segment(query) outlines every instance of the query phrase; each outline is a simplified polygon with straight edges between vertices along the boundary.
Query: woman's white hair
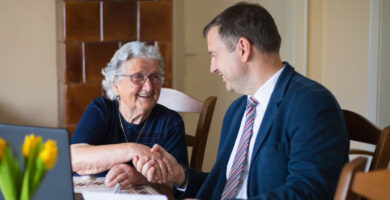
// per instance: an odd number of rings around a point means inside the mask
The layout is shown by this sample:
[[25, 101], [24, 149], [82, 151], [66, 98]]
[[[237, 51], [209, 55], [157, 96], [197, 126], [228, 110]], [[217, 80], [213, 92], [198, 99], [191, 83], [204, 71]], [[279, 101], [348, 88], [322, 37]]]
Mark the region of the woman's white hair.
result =
[[143, 42], [134, 41], [125, 44], [118, 50], [116, 52], [109, 63], [108, 63], [106, 67], [102, 69], [102, 73], [104, 76], [104, 80], [102, 81], [102, 85], [106, 93], [107, 98], [113, 100], [116, 98], [116, 94], [114, 93], [113, 86], [119, 83], [121, 76], [117, 76], [123, 73], [124, 69], [125, 68], [121, 67], [123, 62], [136, 58], [153, 59], [157, 60], [160, 66], [161, 72], [163, 72], [163, 62], [162, 57], [157, 46], [148, 45]]

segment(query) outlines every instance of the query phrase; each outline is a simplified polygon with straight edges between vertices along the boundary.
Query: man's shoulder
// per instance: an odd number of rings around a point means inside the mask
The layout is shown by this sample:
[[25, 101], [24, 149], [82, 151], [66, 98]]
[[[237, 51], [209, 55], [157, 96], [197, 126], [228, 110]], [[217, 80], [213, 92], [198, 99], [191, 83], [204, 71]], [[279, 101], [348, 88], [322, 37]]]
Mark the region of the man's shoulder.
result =
[[287, 63], [287, 65], [276, 85], [275, 90], [280, 90], [272, 92], [278, 94], [276, 95], [287, 97], [295, 96], [303, 98], [309, 96], [315, 96], [319, 95], [333, 98], [333, 96], [329, 90], [321, 84], [316, 81], [306, 77], [298, 72], [296, 72], [292, 66]]
[[333, 95], [325, 86], [298, 73], [296, 73], [293, 77], [289, 86], [289, 88], [286, 95], [290, 95], [303, 98], [319, 96], [325, 98], [334, 98]]
[[270, 104], [277, 104], [281, 106], [286, 109], [290, 110], [291, 106], [301, 109], [302, 108], [317, 107], [325, 107], [329, 106], [334, 107], [339, 107], [338, 103], [336, 99], [330, 91], [325, 87], [319, 83], [306, 77], [295, 71], [293, 67], [287, 64], [287, 66], [281, 75], [276, 85], [270, 100]]
[[281, 112], [289, 113], [295, 115], [299, 115], [303, 112], [311, 113], [315, 113], [322, 112], [329, 109], [333, 111], [340, 112], [340, 106], [337, 100], [331, 92], [325, 87], [319, 83], [303, 76], [298, 73], [294, 73], [285, 89], [283, 96], [278, 104]]

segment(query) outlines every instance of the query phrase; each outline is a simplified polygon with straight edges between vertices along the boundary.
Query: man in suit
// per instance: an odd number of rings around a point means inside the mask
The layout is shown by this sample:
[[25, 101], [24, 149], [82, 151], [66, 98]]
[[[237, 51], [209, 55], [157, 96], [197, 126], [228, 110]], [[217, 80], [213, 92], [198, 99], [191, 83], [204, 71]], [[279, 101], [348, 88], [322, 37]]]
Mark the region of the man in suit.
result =
[[[334, 194], [340, 171], [348, 159], [349, 139], [341, 110], [334, 96], [323, 86], [299, 74], [286, 62], [282, 62], [279, 55], [281, 39], [272, 16], [261, 5], [242, 2], [228, 8], [211, 21], [204, 29], [204, 35], [207, 39], [208, 49], [211, 56], [210, 71], [219, 75], [226, 85], [225, 89], [245, 95], [232, 102], [224, 117], [216, 162], [211, 172], [205, 173], [181, 166], [160, 146], [153, 147], [152, 151], [159, 152], [164, 159], [169, 160], [171, 173], [168, 179], [175, 184], [175, 196], [179, 198], [194, 197], [202, 199], [332, 199]], [[134, 165], [147, 176], [154, 169], [146, 162], [140, 162], [137, 158]]]

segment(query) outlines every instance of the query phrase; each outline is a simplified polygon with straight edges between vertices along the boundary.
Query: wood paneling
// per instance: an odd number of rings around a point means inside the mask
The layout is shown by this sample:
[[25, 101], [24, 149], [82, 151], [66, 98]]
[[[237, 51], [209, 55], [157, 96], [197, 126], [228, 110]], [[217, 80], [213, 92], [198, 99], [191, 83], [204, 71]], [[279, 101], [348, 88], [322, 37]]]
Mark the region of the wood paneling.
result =
[[101, 96], [101, 86], [100, 82], [95, 84], [69, 84], [65, 86], [65, 97], [66, 101], [65, 108], [66, 115], [65, 116], [65, 123], [68, 124], [73, 124], [78, 123], [78, 122], [82, 115], [86, 107], [91, 101], [92, 99], [96, 97]]
[[137, 6], [136, 2], [127, 2], [117, 1], [109, 2], [105, 1], [107, 2], [103, 2], [103, 37], [104, 41], [133, 40], [137, 40]]
[[66, 41], [100, 41], [100, 5], [99, 1], [66, 1], [65, 4], [65, 13], [64, 11], [65, 19], [65, 37]]
[[82, 44], [80, 43], [59, 43], [57, 48], [59, 48], [59, 52], [60, 52], [57, 59], [61, 59], [62, 61], [58, 63], [58, 73], [59, 71], [58, 77], [62, 82], [73, 83], [79, 83], [83, 81], [83, 75], [82, 58], [83, 60], [82, 53]]
[[164, 87], [171, 87], [172, 79], [172, 68], [170, 67], [172, 64], [172, 46], [171, 42], [167, 42], [157, 41], [156, 43], [159, 48], [163, 58], [164, 63], [164, 67], [165, 79]]
[[101, 73], [101, 69], [104, 68], [119, 47], [119, 43], [117, 42], [95, 42], [91, 43], [85, 43], [85, 78], [87, 83], [92, 82], [96, 83], [100, 83], [103, 79], [104, 78], [102, 74]]
[[167, 41], [171, 41], [172, 35], [172, 7], [171, 2], [140, 2], [140, 22], [139, 20], [140, 26], [140, 40], [147, 40], [149, 41], [154, 40]]

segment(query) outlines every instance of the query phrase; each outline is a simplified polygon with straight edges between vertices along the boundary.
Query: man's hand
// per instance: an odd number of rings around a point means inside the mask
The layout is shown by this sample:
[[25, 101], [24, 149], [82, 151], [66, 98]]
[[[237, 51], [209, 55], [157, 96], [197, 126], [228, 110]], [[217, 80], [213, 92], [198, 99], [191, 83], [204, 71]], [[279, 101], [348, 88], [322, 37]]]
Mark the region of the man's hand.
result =
[[[160, 157], [160, 159], [152, 159], [148, 160], [143, 158], [137, 158], [133, 159], [133, 163], [136, 169], [140, 172], [151, 182], [155, 182], [162, 183], [171, 182], [177, 185], [183, 185], [186, 179], [186, 175], [183, 167], [177, 162], [175, 158], [159, 145], [155, 144], [151, 150], [152, 154], [160, 154], [156, 157]], [[162, 175], [167, 175], [167, 177], [159, 176], [156, 172], [155, 163], [158, 163], [159, 168], [162, 170]], [[165, 173], [164, 171], [165, 168]]]
[[132, 184], [143, 184], [147, 182], [146, 178], [140, 173], [136, 171], [136, 169], [132, 167], [127, 164], [119, 164], [117, 165], [116, 165], [110, 169], [106, 176], [105, 182], [106, 186], [111, 187], [115, 186], [119, 182], [122, 188], [123, 187]]
[[132, 143], [132, 149], [130, 157], [132, 158], [134, 164], [134, 159], [141, 160], [142, 165], [144, 165], [147, 163], [146, 167], [148, 168], [146, 169], [152, 169], [152, 171], [142, 173], [142, 171], [138, 171], [140, 172], [146, 177], [149, 182], [154, 182], [161, 183], [166, 182], [167, 177], [166, 172], [167, 171], [164, 164], [162, 163], [161, 154], [159, 153], [153, 153], [149, 147], [145, 145], [142, 144]]

